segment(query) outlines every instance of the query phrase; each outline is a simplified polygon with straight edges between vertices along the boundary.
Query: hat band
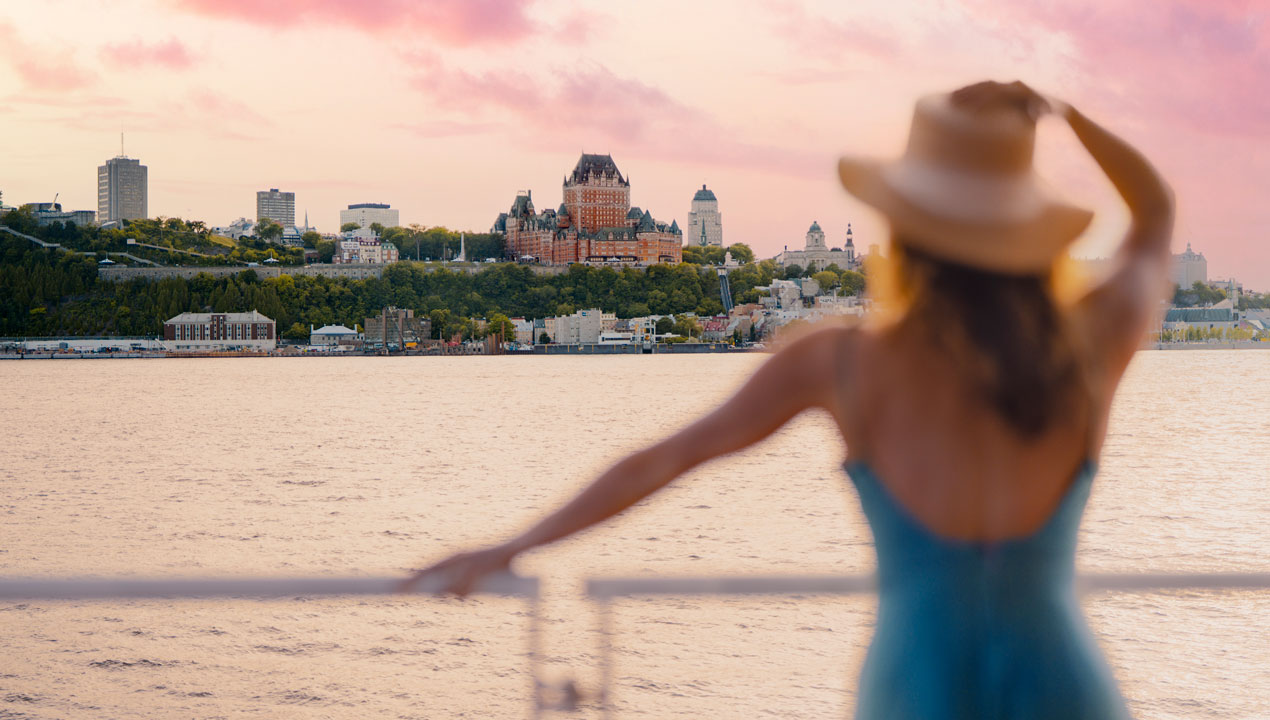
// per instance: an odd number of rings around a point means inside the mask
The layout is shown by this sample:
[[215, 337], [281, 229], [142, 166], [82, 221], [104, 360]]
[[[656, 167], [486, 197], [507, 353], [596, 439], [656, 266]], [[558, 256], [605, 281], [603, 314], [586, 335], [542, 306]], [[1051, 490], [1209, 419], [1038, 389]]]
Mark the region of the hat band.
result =
[[1015, 175], [986, 174], [946, 168], [905, 159], [881, 170], [883, 181], [912, 204], [933, 214], [953, 220], [980, 223], [1012, 223], [1032, 221], [1043, 212], [1046, 204], [1035, 175], [1029, 172]]

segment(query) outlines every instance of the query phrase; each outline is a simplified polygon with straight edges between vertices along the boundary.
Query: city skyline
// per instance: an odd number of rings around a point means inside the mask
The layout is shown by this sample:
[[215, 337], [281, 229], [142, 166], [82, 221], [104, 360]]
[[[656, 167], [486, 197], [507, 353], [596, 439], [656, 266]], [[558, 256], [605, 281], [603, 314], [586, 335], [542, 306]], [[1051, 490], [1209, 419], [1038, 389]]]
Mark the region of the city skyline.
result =
[[[149, 214], [201, 219], [216, 226], [253, 213], [254, 191], [277, 186], [296, 193], [295, 210], [323, 229], [336, 228], [340, 209], [369, 197], [401, 209], [401, 222], [485, 231], [517, 190], [555, 187], [561, 168], [583, 152], [613, 154], [639, 186], [642, 202], [684, 226], [693, 192], [706, 182], [729, 219], [726, 242], [746, 242], [765, 258], [799, 242], [809, 220], [818, 219], [836, 238], [850, 221], [860, 242], [875, 242], [884, 230], [880, 218], [845, 196], [833, 175], [838, 153], [896, 154], [903, 146], [914, 98], [984, 77], [1018, 76], [1073, 102], [1135, 143], [1159, 165], [1179, 193], [1176, 253], [1189, 241], [1206, 252], [1212, 277], [1236, 276], [1252, 287], [1270, 287], [1269, 211], [1259, 197], [1270, 170], [1270, 20], [1247, 1], [1076, 2], [1044, 9], [988, 0], [916, 3], [897, 8], [874, 0], [846, 7], [794, 0], [601, 7], [554, 1], [274, 3], [266, 12], [243, 0], [156, 0], [103, 6], [57, 1], [8, 3], [0, 13], [0, 124], [11, 141], [0, 154], [0, 186], [7, 204], [58, 200], [67, 208], [94, 208], [95, 190], [87, 175], [114, 154], [120, 130], [128, 134], [128, 154], [149, 166]], [[1065, 193], [1099, 212], [1077, 256], [1106, 255], [1124, 226], [1126, 213], [1067, 131], [1047, 121], [1039, 151], [1041, 168]]]

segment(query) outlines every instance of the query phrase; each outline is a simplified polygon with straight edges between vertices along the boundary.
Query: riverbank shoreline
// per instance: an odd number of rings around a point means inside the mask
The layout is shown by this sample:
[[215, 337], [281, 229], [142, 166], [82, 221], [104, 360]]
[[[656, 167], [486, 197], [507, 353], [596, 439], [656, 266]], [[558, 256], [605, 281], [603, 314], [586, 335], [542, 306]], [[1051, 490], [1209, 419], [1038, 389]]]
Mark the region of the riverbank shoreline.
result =
[[140, 351], [101, 353], [51, 352], [0, 353], [0, 360], [76, 360], [230, 358], [338, 358], [361, 357], [463, 357], [577, 355], [638, 355], [729, 354], [765, 352], [764, 348], [733, 347], [722, 343], [685, 343], [647, 347], [636, 345], [560, 345], [538, 346], [532, 351], [509, 351], [495, 354], [480, 352], [403, 352], [386, 353], [366, 352], [272, 352], [225, 351], [204, 353]]
[[[363, 352], [294, 352], [282, 351], [266, 352], [226, 351], [201, 353], [183, 352], [136, 351], [105, 353], [79, 353], [62, 351], [56, 352], [0, 353], [0, 360], [87, 360], [110, 359], [180, 359], [203, 358], [327, 358], [370, 357], [488, 357], [493, 355], [483, 352], [399, 352], [389, 353]], [[649, 347], [637, 345], [539, 345], [531, 351], [509, 351], [497, 354], [509, 356], [576, 355], [603, 355], [730, 354], [767, 352], [768, 348], [737, 347], [722, 343], [682, 343], [678, 344], [661, 344]], [[1270, 350], [1270, 343], [1251, 341], [1168, 343], [1150, 343], [1140, 347], [1140, 351], [1211, 350]]]

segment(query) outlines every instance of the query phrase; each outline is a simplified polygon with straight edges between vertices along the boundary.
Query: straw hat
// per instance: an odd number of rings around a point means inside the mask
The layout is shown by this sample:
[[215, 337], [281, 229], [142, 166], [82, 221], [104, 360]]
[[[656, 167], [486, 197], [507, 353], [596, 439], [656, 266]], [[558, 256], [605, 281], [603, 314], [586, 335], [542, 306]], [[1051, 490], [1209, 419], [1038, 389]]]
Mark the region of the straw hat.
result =
[[955, 106], [947, 94], [923, 97], [916, 106], [905, 155], [890, 162], [846, 156], [839, 161], [840, 180], [850, 193], [882, 212], [907, 244], [941, 258], [972, 267], [1008, 274], [1031, 274], [1045, 271], [1062, 251], [1090, 224], [1092, 212], [1061, 201], [1048, 189], [1032, 167], [1036, 123], [1018, 108], [1000, 105], [971, 112]]

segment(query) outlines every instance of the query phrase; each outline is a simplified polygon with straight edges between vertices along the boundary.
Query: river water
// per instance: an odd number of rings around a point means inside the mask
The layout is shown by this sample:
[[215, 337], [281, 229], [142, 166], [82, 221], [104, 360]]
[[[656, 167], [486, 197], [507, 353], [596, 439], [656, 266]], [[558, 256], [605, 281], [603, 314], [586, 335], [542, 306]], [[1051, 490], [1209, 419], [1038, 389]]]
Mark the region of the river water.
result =
[[[692, 356], [381, 358], [33, 361], [0, 362], [0, 575], [390, 575], [520, 528], [580, 487], [609, 462], [685, 423], [732, 391], [764, 356]], [[527, 716], [526, 606], [513, 598], [442, 599], [394, 597], [279, 601], [137, 601], [0, 604], [0, 718], [500, 718]], [[1270, 569], [1270, 351], [1139, 352], [1116, 401], [1109, 437], [1082, 530], [1079, 566], [1082, 571], [1265, 571]], [[839, 465], [844, 452], [827, 417], [807, 414], [756, 448], [696, 470], [618, 521], [524, 558], [517, 571], [543, 577], [547, 676], [574, 679], [586, 694], [596, 688], [596, 613], [580, 592], [587, 576], [866, 573], [874, 566], [868, 528]], [[843, 718], [853, 707], [853, 687], [873, 621], [873, 597], [671, 598], [625, 600], [614, 605], [615, 699], [620, 717]], [[1270, 718], [1270, 592], [1184, 592], [1088, 595], [1083, 606], [1139, 718]]]

